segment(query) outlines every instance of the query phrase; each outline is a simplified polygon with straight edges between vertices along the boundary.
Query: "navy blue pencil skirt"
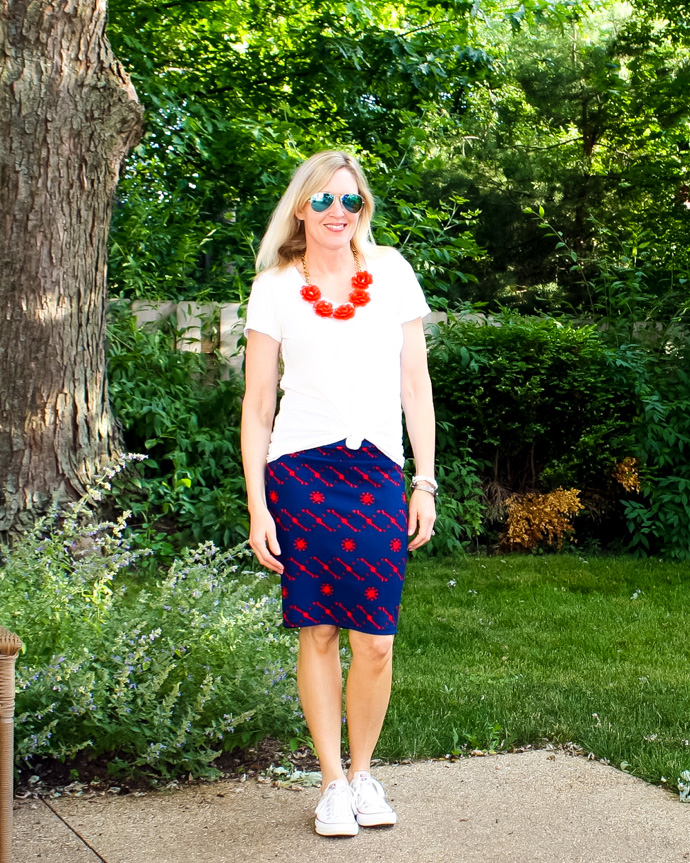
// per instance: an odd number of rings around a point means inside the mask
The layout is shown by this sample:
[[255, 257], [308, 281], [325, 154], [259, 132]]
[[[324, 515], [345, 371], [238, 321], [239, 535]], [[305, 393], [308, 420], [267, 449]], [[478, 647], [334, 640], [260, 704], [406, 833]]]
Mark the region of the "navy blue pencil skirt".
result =
[[404, 479], [401, 468], [366, 439], [359, 449], [349, 449], [344, 441], [283, 456], [267, 464], [266, 477], [267, 504], [276, 524], [284, 571], [281, 578], [283, 617], [284, 626], [291, 628], [327, 624], [373, 634], [396, 634], [407, 559], [407, 510]]

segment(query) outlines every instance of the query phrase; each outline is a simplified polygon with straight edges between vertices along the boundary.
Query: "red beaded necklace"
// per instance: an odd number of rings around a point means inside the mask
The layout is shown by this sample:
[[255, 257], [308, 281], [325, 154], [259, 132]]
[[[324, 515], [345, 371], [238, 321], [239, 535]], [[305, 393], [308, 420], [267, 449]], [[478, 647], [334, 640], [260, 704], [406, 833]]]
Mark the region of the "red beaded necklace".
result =
[[330, 301], [321, 298], [321, 290], [310, 282], [306, 261], [306, 251], [301, 257], [304, 274], [307, 283], [301, 289], [301, 296], [312, 305], [316, 314], [325, 318], [333, 318], [341, 320], [349, 319], [354, 316], [357, 307], [366, 305], [371, 299], [367, 288], [374, 282], [371, 274], [365, 270], [361, 270], [358, 252], [353, 245], [352, 250], [357, 270], [351, 281], [353, 289], [349, 295], [350, 302], [334, 307]]

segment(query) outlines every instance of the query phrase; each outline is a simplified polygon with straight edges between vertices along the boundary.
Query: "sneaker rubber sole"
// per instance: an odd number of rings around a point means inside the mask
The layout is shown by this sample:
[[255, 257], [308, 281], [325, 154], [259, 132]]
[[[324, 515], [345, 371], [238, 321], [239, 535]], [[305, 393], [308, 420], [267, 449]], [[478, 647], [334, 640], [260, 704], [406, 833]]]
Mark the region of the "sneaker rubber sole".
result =
[[377, 827], [392, 826], [397, 823], [397, 815], [394, 811], [389, 813], [367, 814], [356, 813], [356, 819], [358, 824], [363, 827]]
[[351, 823], [328, 823], [322, 822], [317, 818], [315, 821], [315, 830], [318, 835], [332, 837], [349, 837], [357, 835], [359, 829], [359, 825], [356, 820]]

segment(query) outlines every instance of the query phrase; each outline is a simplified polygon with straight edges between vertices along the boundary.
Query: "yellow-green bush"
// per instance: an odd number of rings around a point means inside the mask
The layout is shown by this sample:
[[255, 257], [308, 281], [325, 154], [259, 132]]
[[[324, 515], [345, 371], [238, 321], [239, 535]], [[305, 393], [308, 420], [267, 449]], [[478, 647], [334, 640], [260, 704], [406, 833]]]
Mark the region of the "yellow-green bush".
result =
[[508, 514], [505, 541], [509, 546], [532, 550], [544, 545], [561, 549], [565, 538], [574, 539], [571, 517], [584, 508], [579, 499], [580, 492], [576, 489], [565, 489], [559, 488], [547, 493], [530, 492], [523, 495], [514, 495], [508, 498], [505, 505]]

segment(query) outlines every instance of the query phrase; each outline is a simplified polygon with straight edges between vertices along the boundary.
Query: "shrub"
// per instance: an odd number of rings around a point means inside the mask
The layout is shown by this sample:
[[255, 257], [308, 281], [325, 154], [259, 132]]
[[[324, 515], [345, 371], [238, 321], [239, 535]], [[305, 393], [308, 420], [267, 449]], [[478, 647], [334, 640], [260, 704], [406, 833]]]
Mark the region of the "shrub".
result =
[[[633, 428], [635, 435], [635, 467], [631, 477], [614, 469], [614, 477], [629, 491], [640, 491], [642, 496], [622, 501], [630, 547], [636, 554], [657, 553], [679, 560], [690, 559], [690, 464], [687, 455], [690, 444], [690, 375], [687, 370], [690, 347], [687, 261], [681, 248], [657, 237], [647, 229], [616, 234], [596, 223], [596, 250], [592, 259], [585, 260], [566, 244], [564, 236], [545, 220], [543, 208], [539, 208], [540, 224], [559, 240], [558, 245], [575, 264], [571, 269], [578, 271], [590, 299], [590, 313], [598, 318], [602, 336], [615, 354], [615, 366], [626, 380], [636, 407]], [[597, 275], [590, 281], [591, 271]]]
[[126, 450], [148, 453], [148, 459], [139, 466], [137, 475], [118, 482], [118, 502], [133, 513], [132, 523], [140, 530], [145, 529], [148, 543], [161, 551], [209, 540], [225, 548], [249, 536], [239, 439], [239, 424], [242, 383], [233, 373], [228, 381], [216, 381], [210, 386], [203, 382], [208, 370], [204, 356], [174, 349], [174, 333], [168, 327], [154, 330], [137, 327], [135, 319], [126, 303], [114, 303], [110, 310], [108, 365], [109, 389], [113, 411], [121, 427]]
[[690, 376], [686, 370], [687, 357], [690, 351], [686, 336], [678, 346], [661, 339], [661, 350], [630, 349], [628, 363], [635, 374], [635, 392], [640, 402], [640, 419], [636, 425], [638, 458], [641, 465], [642, 499], [627, 500], [624, 505], [630, 537], [630, 547], [637, 554], [658, 553], [676, 560], [690, 560], [690, 462], [687, 455], [690, 450]]
[[505, 540], [509, 546], [517, 546], [527, 550], [534, 550], [544, 545], [562, 549], [565, 537], [570, 535], [572, 540], [573, 526], [570, 518], [583, 508], [577, 489], [558, 489], [547, 493], [532, 492], [522, 495], [513, 495], [506, 500], [507, 518], [507, 530]]
[[453, 318], [437, 327], [430, 341], [429, 361], [439, 425], [438, 450], [440, 464], [449, 463], [469, 451], [485, 492], [485, 521], [502, 522], [509, 496], [568, 487], [582, 488], [582, 502], [590, 515], [590, 523], [606, 514], [613, 518], [621, 489], [613, 476], [614, 468], [635, 451], [633, 425], [638, 406], [629, 366], [619, 361], [619, 348], [608, 346], [593, 326], [578, 327], [552, 319], [526, 318], [504, 312], [490, 321]]
[[125, 537], [127, 512], [112, 522], [94, 523], [88, 516], [88, 499], [83, 499], [60, 516], [55, 510], [12, 548], [2, 548], [0, 567], [0, 603], [4, 621], [22, 638], [26, 649], [17, 662], [16, 754], [18, 762], [30, 765], [45, 756], [70, 760], [80, 752], [109, 758], [111, 771], [140, 772], [167, 777], [181, 774], [214, 775], [213, 760], [241, 742], [271, 734], [283, 738], [303, 732], [293, 669], [294, 638], [280, 627], [279, 593], [267, 576], [241, 569], [246, 552], [239, 548], [222, 552], [209, 542], [185, 551], [156, 582], [137, 592], [129, 577], [142, 552], [132, 551]]

